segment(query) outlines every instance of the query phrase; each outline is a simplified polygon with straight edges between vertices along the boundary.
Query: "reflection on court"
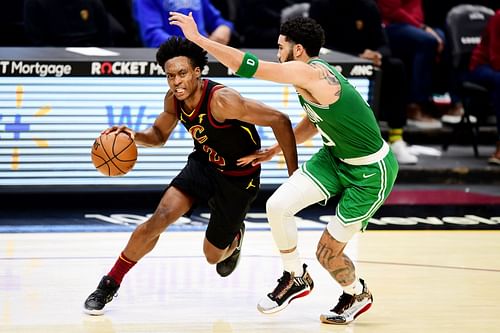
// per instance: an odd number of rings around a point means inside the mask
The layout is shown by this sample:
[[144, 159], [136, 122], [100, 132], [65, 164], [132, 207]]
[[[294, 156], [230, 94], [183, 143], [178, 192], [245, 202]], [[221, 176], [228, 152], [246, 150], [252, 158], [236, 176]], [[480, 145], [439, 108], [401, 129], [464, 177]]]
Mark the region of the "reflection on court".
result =
[[281, 276], [282, 266], [269, 231], [251, 231], [246, 233], [240, 266], [227, 278], [220, 278], [202, 255], [203, 232], [168, 232], [163, 234], [156, 248], [132, 269], [123, 282], [118, 297], [107, 305], [105, 316], [92, 317], [82, 313], [83, 301], [113, 264], [129, 237], [129, 233], [34, 233], [0, 234], [0, 332], [75, 332], [98, 333], [133, 332], [208, 332], [218, 333], [263, 332], [344, 332], [348, 333], [381, 332], [494, 332], [500, 327], [498, 295], [500, 276], [500, 231], [369, 231], [356, 237], [346, 251], [354, 259], [361, 277], [365, 278], [374, 296], [374, 306], [349, 326], [330, 326], [319, 323], [319, 315], [334, 306], [341, 291], [315, 260], [315, 248], [322, 231], [300, 231], [299, 248], [315, 282], [315, 288], [311, 295], [295, 302], [282, 312], [268, 316], [260, 314], [256, 308], [257, 301], [275, 286], [276, 279]]

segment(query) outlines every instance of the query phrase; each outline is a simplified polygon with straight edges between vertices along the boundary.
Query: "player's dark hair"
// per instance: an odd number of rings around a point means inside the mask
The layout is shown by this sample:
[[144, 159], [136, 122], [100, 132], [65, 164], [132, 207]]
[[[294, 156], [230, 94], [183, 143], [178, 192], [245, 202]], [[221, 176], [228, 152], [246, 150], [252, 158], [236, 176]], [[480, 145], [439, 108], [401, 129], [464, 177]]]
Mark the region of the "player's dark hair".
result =
[[191, 64], [194, 68], [199, 67], [202, 71], [208, 62], [207, 52], [195, 44], [188, 40], [181, 37], [175, 36], [171, 36], [168, 40], [161, 44], [156, 54], [156, 59], [159, 65], [164, 69], [164, 66], [167, 61], [175, 57], [184, 56], [190, 59]]
[[280, 34], [286, 37], [288, 41], [290, 41], [296, 44], [301, 44], [310, 57], [317, 57], [321, 48], [325, 42], [325, 34], [323, 29], [314, 19], [306, 17], [298, 17], [289, 20], [283, 23], [280, 28]]

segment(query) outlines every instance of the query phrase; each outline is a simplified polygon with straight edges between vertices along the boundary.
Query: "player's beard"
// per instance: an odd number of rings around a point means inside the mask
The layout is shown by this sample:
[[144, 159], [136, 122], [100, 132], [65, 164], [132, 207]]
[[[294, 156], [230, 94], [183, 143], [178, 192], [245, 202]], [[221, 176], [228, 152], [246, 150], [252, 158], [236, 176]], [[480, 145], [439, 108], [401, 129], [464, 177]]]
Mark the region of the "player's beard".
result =
[[285, 62], [290, 61], [296, 60], [295, 59], [293, 55], [293, 50], [291, 49], [288, 54], [286, 60], [285, 58]]
[[295, 60], [293, 56], [293, 50], [290, 50], [287, 55], [284, 61], [281, 61], [280, 59], [280, 63], [291, 61]]

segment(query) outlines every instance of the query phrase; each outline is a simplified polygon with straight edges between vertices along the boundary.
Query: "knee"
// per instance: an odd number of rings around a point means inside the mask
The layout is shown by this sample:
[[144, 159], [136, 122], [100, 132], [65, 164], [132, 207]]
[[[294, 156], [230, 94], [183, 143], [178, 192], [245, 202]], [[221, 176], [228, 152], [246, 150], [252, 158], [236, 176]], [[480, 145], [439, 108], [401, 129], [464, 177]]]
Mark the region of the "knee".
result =
[[205, 248], [204, 249], [204, 254], [207, 261], [210, 265], [214, 265], [218, 263], [221, 259], [221, 255], [220, 254]]
[[419, 45], [419, 49], [421, 53], [431, 54], [433, 55], [437, 53], [437, 50], [438, 42], [436, 38], [430, 35], [423, 38], [421, 39]]
[[159, 234], [163, 232], [168, 226], [174, 222], [178, 218], [173, 216], [174, 215], [171, 210], [165, 207], [158, 207], [150, 219], [143, 224], [144, 229], [149, 233], [154, 233]]
[[205, 256], [207, 261], [210, 265], [214, 265], [218, 263], [220, 261], [220, 257], [213, 255], [205, 253]]
[[288, 201], [284, 198], [280, 196], [276, 195], [273, 195], [267, 200], [266, 205], [266, 212], [268, 216], [270, 215], [274, 216], [278, 215], [279, 216], [284, 216], [291, 213], [288, 211], [290, 211]]

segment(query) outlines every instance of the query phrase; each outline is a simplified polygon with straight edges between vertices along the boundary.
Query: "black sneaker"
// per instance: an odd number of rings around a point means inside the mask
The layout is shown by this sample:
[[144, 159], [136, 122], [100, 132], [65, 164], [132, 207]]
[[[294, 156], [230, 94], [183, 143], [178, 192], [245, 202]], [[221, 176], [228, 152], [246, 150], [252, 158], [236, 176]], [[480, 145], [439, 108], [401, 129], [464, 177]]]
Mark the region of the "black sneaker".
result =
[[355, 295], [351, 295], [344, 292], [340, 297], [337, 305], [327, 314], [322, 314], [320, 317], [321, 322], [329, 324], [345, 325], [353, 321], [361, 314], [367, 311], [371, 306], [373, 302], [373, 297], [371, 293], [368, 289], [363, 279], [359, 279], [363, 286], [363, 290], [361, 294]]
[[91, 315], [102, 315], [104, 312], [104, 306], [112, 300], [118, 290], [120, 286], [113, 279], [106, 275], [101, 279], [101, 280], [97, 288], [94, 292], [89, 295], [84, 304], [84, 312]]
[[302, 276], [296, 278], [293, 273], [284, 271], [283, 275], [278, 281], [277, 287], [265, 297], [259, 301], [257, 307], [259, 311], [265, 314], [271, 314], [282, 310], [294, 299], [306, 296], [312, 291], [314, 284], [312, 279], [306, 269], [307, 265], [303, 263], [303, 268], [304, 272]]
[[225, 277], [229, 275], [234, 271], [237, 266], [239, 262], [243, 238], [245, 231], [245, 226], [243, 222], [239, 232], [240, 236], [239, 241], [237, 246], [231, 255], [227, 258], [221, 262], [217, 263], [216, 268], [217, 273], [221, 276]]

